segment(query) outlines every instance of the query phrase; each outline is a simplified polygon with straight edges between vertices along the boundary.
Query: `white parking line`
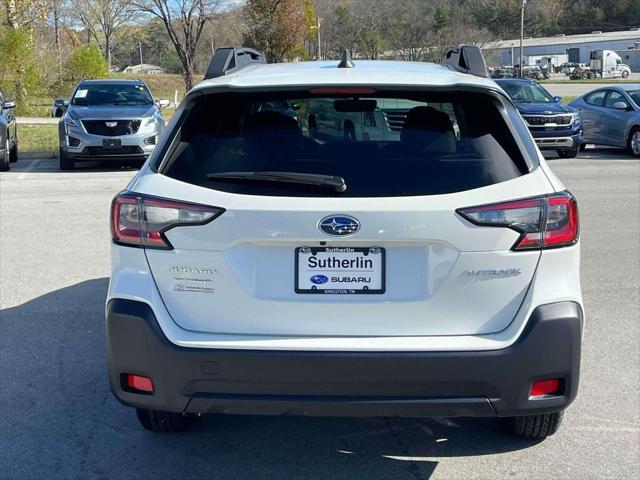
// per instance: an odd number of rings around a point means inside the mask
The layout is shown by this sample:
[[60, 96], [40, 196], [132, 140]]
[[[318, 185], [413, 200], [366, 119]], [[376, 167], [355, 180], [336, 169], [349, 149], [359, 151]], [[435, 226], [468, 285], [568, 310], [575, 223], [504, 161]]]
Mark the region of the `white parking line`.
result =
[[27, 169], [20, 174], [17, 178], [17, 180], [22, 180], [33, 170], [40, 164], [42, 160], [33, 160]]

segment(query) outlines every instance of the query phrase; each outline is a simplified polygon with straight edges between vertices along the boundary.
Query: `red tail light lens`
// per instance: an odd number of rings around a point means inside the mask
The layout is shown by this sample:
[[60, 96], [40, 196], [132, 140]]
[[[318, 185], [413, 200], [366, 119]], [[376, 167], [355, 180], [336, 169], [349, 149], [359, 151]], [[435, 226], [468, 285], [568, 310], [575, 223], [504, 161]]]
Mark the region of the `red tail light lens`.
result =
[[165, 249], [172, 249], [172, 246], [165, 236], [165, 232], [177, 226], [203, 225], [211, 221], [223, 213], [224, 209], [202, 205], [155, 198], [125, 193], [116, 196], [112, 202], [111, 215], [111, 229], [113, 241], [119, 244], [150, 248]]
[[546, 395], [551, 395], [560, 393], [560, 389], [561, 385], [559, 379], [548, 379], [534, 382], [531, 388], [530, 395], [531, 397]]
[[456, 212], [475, 225], [484, 226], [509, 228], [521, 234], [511, 250], [528, 250], [546, 248], [553, 248], [572, 245], [577, 242], [579, 231], [579, 221], [577, 203], [574, 197], [567, 191], [553, 195], [460, 209]]
[[153, 383], [151, 378], [147, 377], [130, 374], [126, 374], [127, 387], [132, 390], [141, 392], [152, 393], [154, 392], [154, 388]]

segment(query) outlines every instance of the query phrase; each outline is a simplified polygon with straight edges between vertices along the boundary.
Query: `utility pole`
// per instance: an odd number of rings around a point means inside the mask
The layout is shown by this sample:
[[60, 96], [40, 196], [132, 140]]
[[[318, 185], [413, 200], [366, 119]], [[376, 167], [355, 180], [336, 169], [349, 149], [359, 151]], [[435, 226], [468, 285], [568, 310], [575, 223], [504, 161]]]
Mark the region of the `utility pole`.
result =
[[141, 41], [139, 41], [139, 47], [140, 65], [144, 64], [143, 63], [142, 46]]
[[523, 48], [524, 32], [524, 20], [526, 0], [522, 0], [521, 13], [520, 37], [520, 50], [519, 73], [519, 77], [522, 78], [523, 76], [524, 57], [523, 52], [524, 52]]
[[212, 55], [214, 55], [215, 54], [214, 41], [213, 37], [210, 38], [210, 43]]

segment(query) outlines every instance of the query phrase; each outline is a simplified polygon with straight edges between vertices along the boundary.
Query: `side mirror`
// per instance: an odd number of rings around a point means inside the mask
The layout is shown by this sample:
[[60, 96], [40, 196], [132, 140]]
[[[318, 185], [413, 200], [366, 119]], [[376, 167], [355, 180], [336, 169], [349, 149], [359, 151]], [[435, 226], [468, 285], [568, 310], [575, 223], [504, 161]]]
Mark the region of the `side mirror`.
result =
[[627, 110], [629, 107], [627, 103], [623, 101], [619, 101], [614, 103], [613, 106], [616, 109], [623, 110]]
[[169, 100], [164, 99], [162, 100], [157, 101], [157, 104], [159, 109], [163, 109], [169, 107], [171, 103], [170, 102]]
[[558, 96], [554, 96], [554, 100], [559, 103], [560, 101], [561, 103], [562, 97]]
[[11, 100], [6, 100], [8, 101], [4, 101], [3, 105], [3, 109], [12, 109], [16, 107], [16, 102]]

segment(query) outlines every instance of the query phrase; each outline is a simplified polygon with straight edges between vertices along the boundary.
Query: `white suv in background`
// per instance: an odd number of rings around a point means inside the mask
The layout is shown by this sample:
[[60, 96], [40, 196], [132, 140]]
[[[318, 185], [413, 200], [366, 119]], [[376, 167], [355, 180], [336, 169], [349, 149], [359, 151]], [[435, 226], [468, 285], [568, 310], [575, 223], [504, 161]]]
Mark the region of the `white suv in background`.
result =
[[[518, 112], [504, 92], [488, 77], [481, 52], [473, 46], [449, 50], [443, 66], [424, 63], [369, 61], [316, 62], [266, 65], [261, 54], [249, 49], [218, 49], [203, 82], [190, 92], [163, 133], [149, 161], [112, 203], [113, 268], [106, 307], [109, 376], [112, 390], [120, 402], [136, 408], [141, 425], [152, 431], [182, 431], [205, 413], [356, 416], [448, 417], [465, 416], [509, 418], [518, 436], [541, 438], [553, 434], [577, 393], [583, 320], [579, 272], [578, 211], [575, 199], [549, 169]], [[325, 106], [323, 122], [344, 126], [345, 117], [366, 122], [369, 130], [382, 118], [381, 105], [403, 105], [403, 118], [393, 117], [398, 135], [315, 135], [308, 116], [318, 102]], [[352, 131], [367, 132], [359, 124]]]

